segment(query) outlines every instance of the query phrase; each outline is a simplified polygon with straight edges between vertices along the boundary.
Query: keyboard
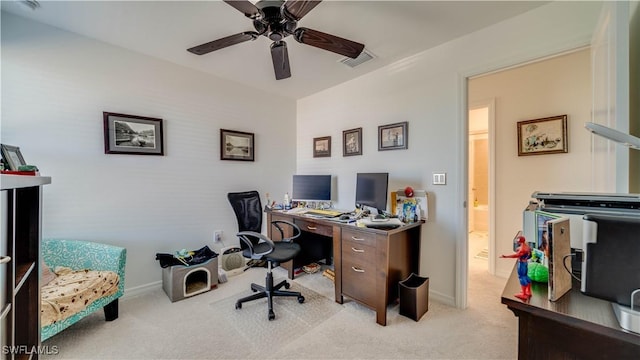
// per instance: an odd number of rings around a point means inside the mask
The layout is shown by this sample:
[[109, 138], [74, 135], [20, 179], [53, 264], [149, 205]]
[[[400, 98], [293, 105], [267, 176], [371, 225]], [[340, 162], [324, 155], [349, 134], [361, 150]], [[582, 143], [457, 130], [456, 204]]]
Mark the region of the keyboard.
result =
[[307, 208], [301, 207], [298, 207], [291, 209], [286, 212], [288, 213], [299, 214], [303, 214], [308, 212], [309, 211]]
[[339, 216], [343, 214], [343, 212], [336, 210], [319, 209], [315, 209], [307, 212], [305, 213], [308, 215], [318, 216], [325, 217], [335, 217]]

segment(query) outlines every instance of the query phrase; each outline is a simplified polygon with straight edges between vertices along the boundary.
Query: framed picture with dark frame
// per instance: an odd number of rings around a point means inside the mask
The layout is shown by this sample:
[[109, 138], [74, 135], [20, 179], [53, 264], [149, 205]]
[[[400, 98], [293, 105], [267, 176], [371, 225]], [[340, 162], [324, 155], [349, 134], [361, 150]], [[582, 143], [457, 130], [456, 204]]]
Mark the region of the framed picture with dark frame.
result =
[[343, 131], [343, 156], [347, 156], [362, 155], [362, 127]]
[[402, 149], [408, 149], [408, 122], [401, 122], [392, 124], [384, 125], [378, 127], [378, 151]]
[[226, 160], [249, 161], [254, 161], [255, 147], [254, 134], [252, 133], [223, 129], [222, 129], [220, 131], [220, 160]]
[[313, 138], [313, 158], [320, 157], [331, 157], [331, 136], [326, 136], [324, 137]]
[[108, 112], [103, 112], [105, 154], [157, 155], [164, 156], [163, 137], [163, 119], [132, 115]]
[[567, 115], [560, 115], [551, 117], [523, 121], [517, 122], [518, 150], [518, 156], [534, 155], [558, 153], [568, 153], [567, 132]]
[[19, 148], [20, 147], [9, 145], [1, 144], [0, 147], [1, 151], [1, 155], [4, 163], [8, 168], [7, 170], [18, 171], [19, 166], [23, 165], [27, 165]]

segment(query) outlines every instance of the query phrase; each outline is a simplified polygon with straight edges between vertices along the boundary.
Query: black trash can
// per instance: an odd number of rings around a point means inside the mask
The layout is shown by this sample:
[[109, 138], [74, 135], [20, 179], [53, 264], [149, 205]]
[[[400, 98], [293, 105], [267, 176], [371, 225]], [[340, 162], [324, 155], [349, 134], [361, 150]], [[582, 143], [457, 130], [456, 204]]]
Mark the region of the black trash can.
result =
[[399, 282], [399, 313], [404, 316], [411, 318], [415, 321], [419, 321], [422, 316], [428, 311], [429, 279], [428, 277], [421, 277], [414, 273], [410, 273], [412, 274], [404, 280]]

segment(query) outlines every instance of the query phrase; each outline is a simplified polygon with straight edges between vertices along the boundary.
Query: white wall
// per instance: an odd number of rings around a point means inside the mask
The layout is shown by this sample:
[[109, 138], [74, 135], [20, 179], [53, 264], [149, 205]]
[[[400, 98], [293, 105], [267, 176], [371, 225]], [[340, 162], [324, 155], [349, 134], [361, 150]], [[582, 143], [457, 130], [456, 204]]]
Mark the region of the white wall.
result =
[[[516, 232], [522, 229], [522, 212], [534, 191], [557, 192], [591, 192], [591, 133], [584, 129], [584, 123], [591, 120], [591, 65], [589, 48], [579, 51], [527, 65], [476, 78], [469, 81], [468, 91], [470, 103], [484, 99], [495, 98], [495, 140], [496, 145], [495, 170], [496, 193], [494, 208], [496, 221], [494, 235], [496, 239], [512, 239]], [[517, 121], [567, 114], [568, 153], [528, 156], [517, 156]], [[511, 260], [497, 259], [495, 265], [496, 273], [506, 277], [511, 271], [514, 264]], [[512, 244], [507, 241], [498, 241], [497, 254], [507, 254], [513, 251]]]
[[[554, 2], [512, 19], [498, 24], [391, 65], [380, 70], [298, 101], [297, 124], [297, 173], [331, 173], [337, 177], [337, 205], [346, 209], [354, 206], [355, 173], [362, 171], [388, 171], [390, 175], [390, 189], [396, 189], [408, 185], [428, 190], [430, 194], [429, 219], [422, 232], [420, 274], [430, 277], [430, 291], [435, 299], [453, 304], [460, 300], [455, 272], [463, 270], [456, 266], [456, 258], [466, 240], [466, 216], [463, 204], [467, 197], [466, 182], [466, 98], [465, 77], [493, 70], [589, 44], [592, 30], [597, 19], [600, 7], [599, 3]], [[409, 121], [409, 150], [377, 152], [377, 126], [400, 121]], [[363, 156], [342, 157], [342, 130], [363, 126]], [[314, 137], [331, 135], [333, 153], [331, 158], [312, 158], [311, 144]], [[447, 186], [431, 186], [431, 174], [438, 171], [447, 172]], [[510, 242], [510, 239], [497, 239], [497, 243]]]
[[[228, 246], [236, 243], [237, 224], [225, 194], [230, 191], [256, 190], [281, 195], [290, 188], [291, 175], [295, 170], [295, 101], [254, 90], [195, 71], [14, 16], [2, 12], [2, 109], [1, 142], [19, 146], [27, 162], [38, 166], [42, 174], [52, 177], [52, 184], [44, 188], [42, 237], [59, 237], [97, 241], [126, 247], [128, 251], [126, 286], [128, 290], [161, 280], [161, 269], [154, 256], [158, 252], [173, 252], [182, 248], [193, 249], [208, 245], [215, 250], [212, 240], [214, 229], [224, 230], [223, 240]], [[164, 122], [165, 156], [104, 155], [102, 111], [162, 118]], [[255, 133], [256, 162], [220, 161], [218, 132], [221, 128]]]

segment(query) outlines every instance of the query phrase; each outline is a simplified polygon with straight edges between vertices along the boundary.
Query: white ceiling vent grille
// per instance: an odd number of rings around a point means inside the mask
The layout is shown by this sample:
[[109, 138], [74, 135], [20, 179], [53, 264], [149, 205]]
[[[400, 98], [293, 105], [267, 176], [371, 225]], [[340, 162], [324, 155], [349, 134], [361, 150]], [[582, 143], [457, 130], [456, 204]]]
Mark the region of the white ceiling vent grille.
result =
[[367, 49], [364, 49], [358, 57], [354, 59], [350, 58], [347, 57], [339, 61], [340, 62], [352, 68], [353, 68], [362, 64], [363, 63], [373, 59], [374, 55], [370, 53]]

